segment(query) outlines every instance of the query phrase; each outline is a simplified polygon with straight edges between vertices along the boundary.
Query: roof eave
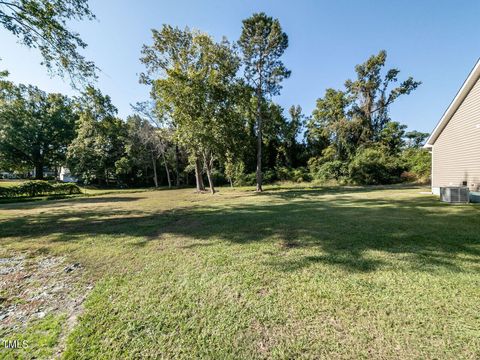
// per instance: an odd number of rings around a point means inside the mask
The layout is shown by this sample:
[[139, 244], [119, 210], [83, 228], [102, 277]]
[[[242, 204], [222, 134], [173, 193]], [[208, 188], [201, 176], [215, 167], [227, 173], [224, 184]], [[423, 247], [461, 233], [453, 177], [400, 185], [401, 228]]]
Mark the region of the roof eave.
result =
[[464, 82], [462, 86], [436, 126], [432, 133], [431, 133], [424, 146], [424, 148], [431, 148], [441, 133], [457, 110], [470, 91], [478, 80], [480, 76], [480, 59], [478, 59], [475, 65], [467, 78]]

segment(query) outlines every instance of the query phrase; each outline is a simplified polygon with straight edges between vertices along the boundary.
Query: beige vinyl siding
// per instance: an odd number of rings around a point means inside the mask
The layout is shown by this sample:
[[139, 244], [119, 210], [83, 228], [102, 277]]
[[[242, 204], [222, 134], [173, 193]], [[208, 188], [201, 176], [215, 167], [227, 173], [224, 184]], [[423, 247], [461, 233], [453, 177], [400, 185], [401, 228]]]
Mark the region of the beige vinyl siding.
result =
[[463, 180], [467, 182], [468, 186], [480, 187], [480, 81], [478, 80], [437, 139], [433, 147], [432, 162], [432, 187], [437, 187], [453, 185], [462, 185]]

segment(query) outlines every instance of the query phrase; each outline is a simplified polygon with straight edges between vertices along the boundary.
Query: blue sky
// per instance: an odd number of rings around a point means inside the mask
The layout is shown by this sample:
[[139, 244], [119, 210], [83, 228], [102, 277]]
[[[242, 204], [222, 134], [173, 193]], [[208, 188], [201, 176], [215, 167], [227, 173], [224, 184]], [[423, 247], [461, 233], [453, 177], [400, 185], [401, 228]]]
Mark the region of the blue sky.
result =
[[[381, 49], [388, 50], [388, 66], [401, 68], [401, 78], [411, 75], [424, 83], [417, 91], [399, 100], [392, 108], [392, 119], [406, 124], [412, 129], [430, 132], [452, 99], [480, 55], [479, 21], [480, 1], [407, 0], [403, 1], [372, 0], [356, 1], [326, 1], [312, 0], [282, 1], [277, 0], [207, 1], [90, 0], [90, 4], [99, 20], [92, 22], [72, 24], [72, 28], [79, 32], [89, 45], [84, 54], [102, 69], [97, 86], [112, 97], [121, 117], [125, 117], [131, 112], [129, 104], [148, 99], [148, 88], [138, 83], [138, 74], [144, 70], [139, 60], [141, 45], [150, 42], [152, 28], [158, 28], [165, 23], [181, 27], [187, 26], [207, 32], [217, 39], [225, 36], [231, 40], [238, 39], [241, 29], [241, 20], [260, 10], [279, 19], [290, 40], [290, 45], [284, 56], [284, 64], [293, 71], [291, 78], [285, 81], [282, 93], [275, 100], [285, 107], [295, 104], [301, 105], [306, 115], [310, 115], [316, 101], [328, 87], [341, 88], [345, 80], [354, 76], [354, 66]], [[0, 69], [9, 69], [13, 81], [34, 84], [47, 91], [74, 94], [68, 83], [58, 78], [49, 78], [36, 51], [27, 49], [16, 43], [14, 36], [0, 28]]]

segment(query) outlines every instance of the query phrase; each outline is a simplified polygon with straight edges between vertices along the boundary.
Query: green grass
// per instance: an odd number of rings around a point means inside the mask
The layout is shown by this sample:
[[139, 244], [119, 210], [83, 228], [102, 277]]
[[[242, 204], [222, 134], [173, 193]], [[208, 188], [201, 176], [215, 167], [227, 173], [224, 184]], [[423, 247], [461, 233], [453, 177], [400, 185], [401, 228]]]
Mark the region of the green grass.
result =
[[8, 180], [0, 179], [0, 187], [10, 187], [20, 185], [25, 180]]
[[191, 189], [116, 193], [99, 196], [43, 202], [0, 205], [1, 253], [24, 251], [63, 255], [85, 266], [85, 279], [95, 283], [77, 324], [68, 336], [65, 359], [96, 358], [125, 359], [134, 358], [291, 359], [295, 358], [434, 359], [474, 359], [480, 357], [480, 207], [473, 205], [451, 205], [440, 203], [434, 196], [419, 194], [426, 189], [401, 187], [343, 188], [319, 188], [275, 186], [260, 195], [241, 189], [222, 189], [214, 196], [193, 194]]
[[19, 347], [15, 349], [7, 349], [3, 348], [3, 343], [0, 344], [0, 358], [5, 359], [49, 359], [53, 358], [55, 347], [58, 343], [60, 334], [62, 329], [62, 324], [65, 320], [64, 316], [51, 316], [51, 315], [42, 319], [33, 321], [29, 325], [26, 331], [21, 333], [5, 334], [0, 334], [1, 340], [14, 341], [18, 341]]

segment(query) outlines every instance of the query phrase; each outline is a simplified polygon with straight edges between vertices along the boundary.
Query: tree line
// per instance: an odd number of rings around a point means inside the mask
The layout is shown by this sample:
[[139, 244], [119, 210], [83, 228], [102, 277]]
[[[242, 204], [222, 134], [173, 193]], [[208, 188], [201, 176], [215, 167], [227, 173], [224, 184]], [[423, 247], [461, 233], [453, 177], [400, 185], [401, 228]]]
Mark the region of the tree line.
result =
[[[281, 93], [283, 81], [291, 75], [281, 59], [288, 46], [288, 37], [277, 20], [260, 12], [243, 21], [241, 37], [233, 43], [224, 38], [218, 41], [204, 32], [165, 25], [152, 32], [152, 43], [143, 46], [140, 61], [146, 66], [139, 81], [150, 88], [150, 99], [132, 106], [132, 114], [126, 119], [120, 119], [110, 97], [92, 86], [86, 86], [79, 96], [70, 98], [61, 94], [49, 94], [31, 85], [13, 84], [5, 71], [0, 76], [0, 169], [25, 174], [34, 169], [35, 177], [42, 180], [45, 168], [57, 170], [64, 165], [84, 183], [137, 186], [196, 186], [197, 191], [206, 191], [205, 181], [213, 194], [217, 185], [255, 185], [260, 192], [264, 183], [278, 180], [373, 184], [429, 180], [429, 154], [420, 148], [427, 134], [415, 131], [406, 132], [406, 126], [391, 119], [390, 108], [399, 97], [412, 93], [421, 83], [410, 77], [399, 81], [400, 70], [386, 68], [387, 52], [381, 51], [355, 67], [356, 78], [345, 81], [344, 89], [329, 89], [318, 99], [313, 114], [306, 116], [299, 105], [292, 105], [287, 111], [273, 100]], [[83, 58], [76, 59], [86, 67]]]

